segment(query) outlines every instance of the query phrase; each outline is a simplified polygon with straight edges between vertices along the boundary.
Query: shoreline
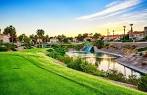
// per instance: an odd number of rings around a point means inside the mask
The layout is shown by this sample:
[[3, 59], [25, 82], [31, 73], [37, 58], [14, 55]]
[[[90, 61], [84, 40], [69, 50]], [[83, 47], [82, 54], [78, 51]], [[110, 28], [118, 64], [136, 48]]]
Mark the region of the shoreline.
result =
[[126, 60], [121, 61], [118, 59], [120, 58], [116, 59], [116, 63], [117, 62], [122, 65], [134, 70], [142, 74], [147, 74], [147, 70], [141, 69], [143, 68], [138, 68], [138, 67], [128, 63], [129, 62], [123, 62]]
[[147, 70], [144, 69], [138, 66], [136, 66], [132, 63], [131, 65], [130, 62], [125, 61], [127, 60], [124, 60], [125, 57], [123, 55], [109, 52], [108, 51], [104, 51], [99, 49], [95, 49], [95, 52], [99, 52], [108, 54], [119, 57], [119, 58], [116, 59], [116, 63], [117, 62], [122, 65], [131, 69], [135, 70], [135, 71], [140, 73], [143, 74], [147, 74]]

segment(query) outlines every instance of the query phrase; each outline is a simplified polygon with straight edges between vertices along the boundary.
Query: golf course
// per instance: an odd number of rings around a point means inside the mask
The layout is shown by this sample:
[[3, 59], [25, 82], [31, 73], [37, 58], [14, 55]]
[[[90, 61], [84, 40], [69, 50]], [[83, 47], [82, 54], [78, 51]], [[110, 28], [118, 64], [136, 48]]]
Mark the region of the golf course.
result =
[[62, 65], [56, 60], [47, 56], [46, 55], [46, 49], [32, 49], [28, 50], [12, 52], [1, 52], [0, 55], [0, 95], [147, 95], [147, 93], [131, 88], [116, 84], [110, 80], [88, 74], [74, 70]]

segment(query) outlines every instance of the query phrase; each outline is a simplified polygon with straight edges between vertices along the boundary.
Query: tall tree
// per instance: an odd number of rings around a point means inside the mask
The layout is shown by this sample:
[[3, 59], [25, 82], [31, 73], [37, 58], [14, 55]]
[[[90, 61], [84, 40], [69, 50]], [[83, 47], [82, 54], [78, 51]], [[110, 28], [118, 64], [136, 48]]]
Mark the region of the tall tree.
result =
[[64, 42], [64, 39], [66, 39], [66, 36], [62, 34], [63, 35], [58, 35], [57, 38], [60, 42]]
[[88, 33], [84, 33], [83, 35], [83, 39], [84, 38], [88, 37], [89, 34]]
[[101, 34], [99, 33], [95, 33], [93, 36], [94, 39], [100, 39], [101, 38]]
[[[41, 29], [39, 29], [37, 30], [37, 35], [39, 39], [39, 42], [38, 43], [39, 43], [39, 48], [40, 46], [43, 47], [42, 41], [43, 42], [43, 38], [44, 38], [45, 31]], [[41, 44], [42, 44], [42, 45]]]
[[24, 40], [25, 34], [22, 34], [18, 36], [18, 38], [20, 42], [24, 42]]
[[30, 44], [31, 39], [27, 36], [25, 34], [21, 34], [21, 36], [20, 34], [18, 38], [19, 40], [19, 41], [23, 43], [26, 48], [30, 48], [31, 46], [31, 42]]
[[76, 37], [78, 41], [83, 41], [84, 40], [84, 36], [83, 38], [82, 34], [78, 34], [78, 36]]
[[4, 30], [3, 34], [10, 35], [10, 42], [15, 42], [16, 40], [16, 31], [15, 26], [14, 28], [11, 24], [10, 26], [6, 27]]
[[46, 35], [44, 38], [44, 42], [49, 42], [49, 35]]
[[42, 39], [45, 33], [44, 30], [40, 29], [38, 29], [37, 32], [37, 36], [41, 39]]

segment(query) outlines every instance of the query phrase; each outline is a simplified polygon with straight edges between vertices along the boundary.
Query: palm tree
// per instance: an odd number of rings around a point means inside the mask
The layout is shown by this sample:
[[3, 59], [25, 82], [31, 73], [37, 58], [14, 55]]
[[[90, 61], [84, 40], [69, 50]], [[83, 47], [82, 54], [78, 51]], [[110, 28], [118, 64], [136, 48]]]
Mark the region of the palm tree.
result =
[[45, 34], [44, 30], [40, 29], [37, 30], [37, 35], [39, 39], [38, 38], [39, 43], [38, 41], [40, 47], [41, 45], [41, 43], [43, 48], [43, 46], [42, 42], [43, 43], [44, 32]]
[[38, 28], [37, 33], [38, 37], [41, 38], [43, 37], [45, 32], [43, 31], [45, 30], [39, 29]]
[[126, 30], [126, 26], [123, 26], [124, 30], [124, 35], [123, 39], [125, 40]]
[[113, 41], [114, 39], [114, 33], [115, 31], [113, 29]]
[[109, 29], [107, 29], [107, 41], [109, 41]]

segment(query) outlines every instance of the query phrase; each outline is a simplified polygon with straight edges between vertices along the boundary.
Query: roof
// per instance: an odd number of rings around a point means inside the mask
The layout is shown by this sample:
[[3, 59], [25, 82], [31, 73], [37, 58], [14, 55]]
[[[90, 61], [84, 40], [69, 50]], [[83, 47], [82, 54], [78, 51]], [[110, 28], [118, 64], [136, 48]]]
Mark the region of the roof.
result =
[[[144, 34], [144, 31], [135, 31], [133, 32], [132, 33], [133, 34]], [[132, 32], [130, 32], [129, 30], [128, 34]]]
[[122, 37], [124, 35], [122, 34], [119, 35], [119, 34], [115, 35], [108, 35], [103, 37], [116, 37], [114, 38], [118, 37]]

